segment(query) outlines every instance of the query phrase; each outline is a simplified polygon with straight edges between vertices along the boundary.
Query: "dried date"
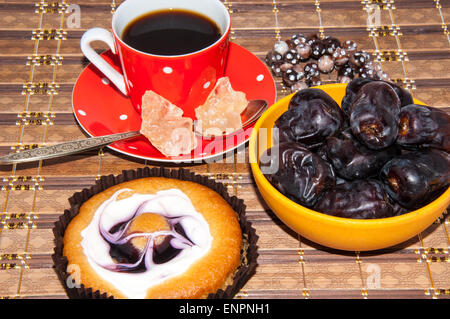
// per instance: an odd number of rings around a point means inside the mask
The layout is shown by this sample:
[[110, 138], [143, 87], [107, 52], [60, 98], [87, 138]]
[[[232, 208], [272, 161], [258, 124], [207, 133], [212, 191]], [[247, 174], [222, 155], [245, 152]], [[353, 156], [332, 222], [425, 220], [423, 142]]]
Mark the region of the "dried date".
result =
[[450, 183], [450, 154], [436, 149], [423, 149], [425, 150], [411, 152], [396, 157], [385, 164], [380, 173], [380, 179], [383, 183], [385, 190], [392, 199], [404, 207], [410, 209], [417, 209], [431, 202], [445, 190]]
[[393, 88], [400, 100], [400, 104], [402, 108], [403, 107], [407, 105], [413, 104], [413, 98], [410, 92], [407, 90], [401, 87], [397, 84], [390, 82], [385, 82], [388, 84]]
[[350, 115], [350, 126], [355, 137], [362, 143], [370, 149], [379, 150], [391, 146], [396, 140], [398, 133], [398, 115], [400, 111], [400, 100], [391, 86], [381, 81], [376, 81], [364, 85], [359, 91], [350, 107], [349, 113]]
[[406, 148], [413, 148], [434, 147], [450, 152], [450, 115], [445, 111], [435, 108], [422, 105], [411, 104], [402, 108], [399, 117], [399, 132], [397, 140], [397, 144]]
[[275, 123], [275, 127], [279, 129], [279, 137], [280, 142], [297, 142], [307, 146], [309, 148], [314, 148], [322, 144], [328, 136], [332, 136], [339, 132], [342, 128], [344, 123], [344, 115], [336, 102], [327, 94], [319, 89], [305, 89], [296, 93], [291, 99], [289, 104], [289, 108]]
[[344, 130], [339, 136], [327, 138], [326, 147], [326, 151], [327, 157], [332, 164], [336, 174], [343, 178], [350, 180], [358, 179], [362, 179], [377, 175], [385, 163], [395, 156], [400, 155], [400, 151], [395, 145], [378, 151], [372, 150], [366, 147], [353, 137], [350, 130]]
[[313, 207], [322, 193], [335, 185], [335, 177], [330, 164], [324, 161], [317, 155], [310, 151], [306, 148], [295, 143], [288, 142], [279, 144], [267, 150], [260, 158], [260, 164], [261, 170], [274, 187], [290, 199], [298, 203], [307, 207]]
[[364, 78], [360, 77], [354, 79], [347, 85], [345, 95], [341, 102], [341, 106], [345, 114], [349, 115], [351, 105], [359, 91], [363, 86], [367, 84], [375, 81], [379, 81], [387, 84], [391, 86], [394, 90], [400, 100], [401, 107], [408, 105], [413, 103], [413, 99], [411, 94], [408, 91], [396, 84], [391, 82], [383, 81], [373, 78]]
[[340, 217], [358, 219], [371, 219], [384, 218], [394, 216], [394, 210], [387, 197], [380, 182], [372, 179], [358, 181], [344, 182], [325, 192], [315, 207], [315, 210], [330, 215]]
[[341, 105], [342, 109], [345, 114], [349, 115], [350, 111], [350, 107], [359, 91], [364, 85], [369, 83], [375, 81], [374, 79], [366, 78], [355, 78], [347, 85], [345, 95], [341, 103]]

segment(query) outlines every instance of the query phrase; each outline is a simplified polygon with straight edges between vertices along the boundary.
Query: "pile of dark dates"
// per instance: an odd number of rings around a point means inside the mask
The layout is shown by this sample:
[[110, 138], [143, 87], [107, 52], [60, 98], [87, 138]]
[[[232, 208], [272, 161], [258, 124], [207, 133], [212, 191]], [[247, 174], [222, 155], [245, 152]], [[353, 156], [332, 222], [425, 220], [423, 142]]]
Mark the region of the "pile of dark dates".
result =
[[450, 115], [440, 109], [414, 104], [411, 94], [401, 87], [388, 81], [368, 78], [356, 78], [349, 83], [340, 107], [328, 94], [319, 89], [309, 88], [298, 91], [290, 100], [288, 110], [277, 119], [274, 127], [278, 132], [274, 146], [263, 153], [260, 159], [260, 166], [263, 173], [273, 186], [286, 196], [299, 204], [328, 215], [358, 219], [373, 219], [397, 216], [422, 207], [434, 200], [445, 191], [450, 184]]
[[340, 83], [348, 83], [353, 79], [357, 77], [366, 78], [374, 78], [382, 80], [387, 79], [387, 74], [382, 71], [380, 65], [373, 62], [370, 54], [362, 50], [359, 50], [356, 42], [352, 40], [347, 40], [343, 42], [336, 38], [331, 36], [324, 36], [322, 39], [319, 34], [314, 34], [307, 36], [300, 34], [294, 34], [290, 39], [276, 41], [274, 46], [267, 54], [265, 58], [265, 62], [271, 69], [274, 76], [281, 77], [283, 84], [293, 92], [313, 86], [317, 86], [322, 84], [321, 75], [330, 75], [330, 80], [332, 71], [336, 71], [337, 75], [335, 82]]

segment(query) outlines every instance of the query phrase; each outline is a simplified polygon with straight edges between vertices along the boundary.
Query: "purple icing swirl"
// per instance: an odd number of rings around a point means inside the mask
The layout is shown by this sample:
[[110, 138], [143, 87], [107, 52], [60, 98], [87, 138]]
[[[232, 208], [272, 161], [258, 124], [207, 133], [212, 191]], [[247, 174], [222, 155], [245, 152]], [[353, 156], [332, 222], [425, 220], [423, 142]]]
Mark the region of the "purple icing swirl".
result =
[[104, 268], [116, 272], [128, 272], [136, 269], [144, 263], [146, 269], [149, 269], [155, 265], [154, 257], [155, 244], [154, 242], [157, 237], [162, 236], [171, 236], [170, 244], [174, 249], [181, 250], [191, 247], [195, 245], [187, 236], [181, 234], [175, 230], [175, 225], [179, 224], [182, 219], [188, 217], [194, 217], [189, 215], [181, 216], [169, 217], [167, 209], [166, 210], [161, 202], [160, 204], [163, 209], [163, 213], [159, 214], [165, 217], [170, 226], [170, 230], [144, 233], [133, 233], [126, 235], [127, 231], [134, 219], [145, 212], [145, 205], [150, 201], [156, 200], [154, 199], [150, 199], [141, 203], [129, 219], [121, 221], [125, 225], [120, 226], [118, 230], [112, 233], [110, 231], [111, 229], [115, 229], [117, 225], [108, 230], [103, 226], [102, 217], [105, 212], [105, 207], [101, 213], [99, 221], [99, 231], [104, 240], [111, 245], [121, 245], [128, 244], [130, 240], [136, 237], [147, 237], [147, 242], [146, 247], [139, 253], [139, 257], [137, 261], [133, 263], [115, 263], [108, 265], [100, 265]]

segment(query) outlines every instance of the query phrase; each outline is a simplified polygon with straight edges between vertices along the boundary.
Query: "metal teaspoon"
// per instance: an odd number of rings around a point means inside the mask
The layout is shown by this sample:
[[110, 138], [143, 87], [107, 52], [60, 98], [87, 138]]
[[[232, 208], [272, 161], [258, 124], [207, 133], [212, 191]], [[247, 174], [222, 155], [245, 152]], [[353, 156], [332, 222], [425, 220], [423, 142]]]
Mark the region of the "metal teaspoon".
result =
[[[74, 154], [98, 148], [112, 143], [118, 141], [132, 138], [141, 135], [140, 131], [130, 131], [132, 132], [127, 132], [88, 138], [32, 149], [6, 155], [7, 156], [0, 157], [0, 165], [29, 162], [65, 156]], [[246, 108], [241, 114], [241, 118], [243, 122], [242, 128], [244, 128], [257, 120], [262, 113], [267, 109], [268, 102], [264, 100], [250, 100]]]

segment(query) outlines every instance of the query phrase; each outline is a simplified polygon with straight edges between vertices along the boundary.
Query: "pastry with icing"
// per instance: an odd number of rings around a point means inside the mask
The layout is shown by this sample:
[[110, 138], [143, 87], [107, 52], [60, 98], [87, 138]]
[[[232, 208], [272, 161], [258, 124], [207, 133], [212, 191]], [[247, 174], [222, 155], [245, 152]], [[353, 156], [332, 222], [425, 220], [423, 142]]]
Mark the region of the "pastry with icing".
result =
[[229, 284], [241, 262], [242, 234], [237, 215], [230, 205], [217, 193], [208, 187], [192, 182], [160, 177], [151, 177], [133, 180], [115, 185], [95, 195], [83, 203], [78, 214], [71, 221], [65, 231], [63, 241], [63, 254], [67, 259], [72, 278], [75, 282], [99, 291], [115, 298], [204, 298]]

